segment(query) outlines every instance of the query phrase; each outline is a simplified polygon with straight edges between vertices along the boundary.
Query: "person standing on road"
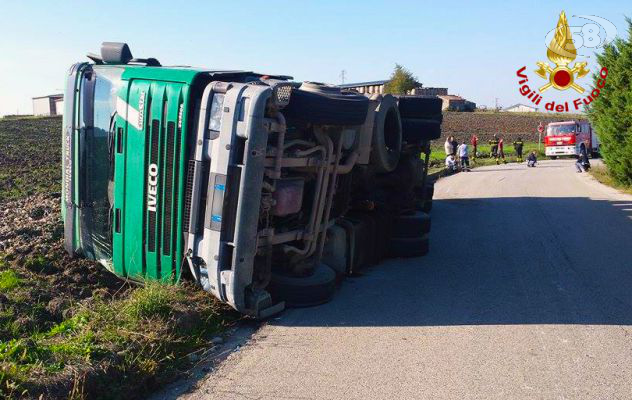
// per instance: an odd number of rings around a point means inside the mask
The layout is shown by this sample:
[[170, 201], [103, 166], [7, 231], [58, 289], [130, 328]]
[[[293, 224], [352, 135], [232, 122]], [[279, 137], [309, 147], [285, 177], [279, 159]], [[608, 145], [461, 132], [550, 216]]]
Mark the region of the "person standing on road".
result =
[[498, 165], [501, 158], [502, 158], [503, 163], [507, 164], [504, 153], [504, 139], [501, 137], [498, 141], [498, 148], [496, 160], [497, 165]]
[[533, 151], [528, 155], [527, 160], [527, 166], [530, 167], [535, 167], [535, 165], [537, 162], [536, 152], [534, 151]]
[[469, 165], [469, 151], [468, 146], [466, 142], [466, 139], [462, 139], [462, 144], [458, 146], [458, 150], [457, 151], [460, 159], [461, 167], [462, 171], [468, 171], [470, 170]]
[[478, 138], [476, 134], [473, 134], [471, 138], [471, 143], [473, 151], [472, 156], [473, 161], [475, 162], [476, 160], [477, 154], [477, 150]]
[[455, 137], [453, 135], [452, 138], [451, 143], [452, 153], [451, 153], [456, 159], [457, 155], [458, 143]]
[[454, 155], [452, 151], [452, 144], [453, 138], [452, 136], [448, 136], [444, 144], [444, 150], [446, 154], [446, 157], [450, 155]]
[[524, 143], [520, 137], [518, 137], [516, 141], [513, 143], [515, 151], [516, 151], [517, 158], [517, 162], [521, 163], [523, 160], [522, 153], [523, 155], [523, 147]]
[[496, 134], [494, 134], [492, 139], [488, 141], [491, 149], [491, 157], [496, 158], [497, 158], [498, 146], [499, 143], [498, 138]]

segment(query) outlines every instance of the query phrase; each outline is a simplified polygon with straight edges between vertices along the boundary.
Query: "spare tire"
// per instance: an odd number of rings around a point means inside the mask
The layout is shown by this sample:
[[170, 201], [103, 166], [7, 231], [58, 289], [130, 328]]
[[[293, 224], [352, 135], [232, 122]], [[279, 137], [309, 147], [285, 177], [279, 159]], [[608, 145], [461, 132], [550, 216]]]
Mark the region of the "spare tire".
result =
[[404, 141], [410, 144], [437, 139], [441, 136], [441, 122], [436, 120], [428, 119], [424, 119], [402, 118], [402, 133]]
[[335, 287], [336, 275], [333, 269], [324, 264], [320, 263], [316, 267], [313, 273], [308, 276], [291, 276], [272, 272], [271, 280], [267, 289], [276, 301], [285, 301], [287, 307], [304, 307], [313, 306], [325, 303], [331, 300], [335, 291]]
[[403, 96], [399, 98], [398, 105], [402, 118], [419, 118], [426, 119], [442, 113], [442, 100], [435, 96], [421, 96], [407, 97]]
[[420, 211], [409, 214], [397, 216], [393, 222], [393, 236], [397, 238], [412, 238], [419, 237], [429, 232], [431, 228], [431, 217], [427, 214]]
[[363, 124], [366, 118], [369, 101], [367, 97], [356, 93], [348, 92], [342, 92], [339, 87], [313, 82], [305, 82], [298, 88], [293, 88], [288, 106], [283, 109], [284, 116], [290, 120], [319, 125], [328, 125], [347, 126]]
[[392, 95], [384, 95], [376, 109], [373, 129], [372, 146], [370, 157], [370, 163], [376, 168], [376, 172], [381, 173], [385, 173], [394, 171], [398, 164], [401, 153], [402, 139], [402, 127], [401, 120], [396, 100]]

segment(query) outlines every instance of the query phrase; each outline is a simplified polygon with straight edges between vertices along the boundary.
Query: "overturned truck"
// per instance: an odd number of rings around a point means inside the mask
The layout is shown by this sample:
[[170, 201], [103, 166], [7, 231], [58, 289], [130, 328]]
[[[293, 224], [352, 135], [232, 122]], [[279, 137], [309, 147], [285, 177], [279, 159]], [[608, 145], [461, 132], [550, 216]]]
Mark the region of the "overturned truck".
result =
[[155, 58], [134, 59], [126, 43], [103, 43], [100, 55], [87, 55], [93, 61], [72, 65], [67, 80], [63, 138], [63, 184], [62, 207], [67, 252], [97, 260], [117, 275], [128, 279], [176, 282], [186, 273], [208, 292], [245, 314], [264, 319], [288, 306], [316, 305], [331, 300], [338, 278], [356, 273], [386, 257], [412, 257], [427, 254], [433, 187], [426, 180], [431, 140], [440, 137], [441, 101], [434, 97], [367, 96], [314, 82], [295, 83], [290, 76], [266, 75], [243, 71], [218, 71], [181, 67], [163, 67]]

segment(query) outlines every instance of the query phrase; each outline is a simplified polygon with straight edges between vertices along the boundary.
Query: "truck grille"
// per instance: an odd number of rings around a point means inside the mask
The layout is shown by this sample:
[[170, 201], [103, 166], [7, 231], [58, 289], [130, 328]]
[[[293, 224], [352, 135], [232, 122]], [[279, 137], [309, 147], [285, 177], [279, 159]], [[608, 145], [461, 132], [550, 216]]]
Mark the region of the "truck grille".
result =
[[163, 254], [169, 255], [171, 251], [172, 208], [173, 190], [173, 176], [174, 170], [173, 166], [174, 146], [175, 123], [171, 121], [167, 124], [166, 150], [165, 165], [164, 202], [163, 240], [162, 241]]
[[[159, 133], [160, 121], [157, 119], [153, 119], [151, 126], [151, 146], [149, 163], [158, 165], [159, 161], [158, 159], [159, 155], [159, 143], [160, 137]], [[157, 216], [159, 211], [157, 207], [155, 212], [148, 211], [148, 236], [147, 240], [149, 252], [156, 252], [156, 230]], [[160, 178], [160, 170], [159, 170], [157, 190], [159, 194]], [[145, 203], [149, 204], [150, 199], [149, 194]], [[155, 196], [157, 201], [159, 196]], [[146, 175], [148, 175], [149, 171], [148, 169]]]
[[[178, 127], [176, 131], [174, 169], [176, 171], [174, 174], [174, 185], [173, 208], [173, 218], [172, 232], [175, 232], [172, 236], [172, 245], [171, 249], [176, 250], [178, 237], [177, 232], [179, 211], [179, 193], [180, 175], [179, 171], [182, 134], [182, 128]], [[174, 273], [176, 273], [177, 265], [175, 264], [179, 261], [174, 258], [173, 265]]]
[[193, 187], [194, 182], [195, 166], [195, 160], [189, 160], [188, 165], [188, 169], [187, 173], [184, 203], [183, 220], [183, 227], [186, 232], [190, 232], [190, 217], [192, 203]]
[[[148, 127], [146, 134], [149, 151], [148, 161], [145, 167], [146, 179], [150, 178], [151, 169], [157, 169], [157, 177], [153, 178], [157, 183], [155, 189], [147, 184], [146, 195], [146, 216], [147, 226], [145, 236], [148, 265], [148, 271], [156, 270], [157, 275], [168, 276], [171, 272], [175, 274], [179, 267], [177, 254], [178, 248], [178, 232], [180, 184], [180, 163], [181, 159], [180, 154], [182, 147], [182, 128], [171, 117], [169, 110], [174, 105], [164, 99], [160, 119], [155, 115]], [[178, 107], [183, 102], [179, 100]], [[155, 200], [151, 197], [155, 193]]]
[[184, 235], [182, 235], [182, 211], [187, 158], [185, 154], [188, 123], [188, 103], [191, 97], [190, 86], [184, 83], [156, 80], [134, 79], [127, 82], [128, 90], [120, 90], [118, 95], [116, 125], [122, 132], [117, 131], [117, 142], [114, 193], [113, 261], [113, 269], [118, 275], [151, 280], [174, 281], [179, 279]]

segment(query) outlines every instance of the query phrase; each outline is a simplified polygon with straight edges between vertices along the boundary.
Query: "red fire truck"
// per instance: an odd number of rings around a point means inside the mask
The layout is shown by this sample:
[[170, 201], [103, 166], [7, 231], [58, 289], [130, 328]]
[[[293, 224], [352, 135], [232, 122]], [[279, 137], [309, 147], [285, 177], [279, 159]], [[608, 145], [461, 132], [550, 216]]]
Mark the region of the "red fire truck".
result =
[[599, 141], [589, 122], [574, 120], [572, 121], [554, 122], [547, 125], [545, 140], [545, 153], [547, 157], [554, 159], [558, 157], [567, 155], [576, 156], [580, 155], [583, 150], [590, 156], [595, 157], [599, 154]]

